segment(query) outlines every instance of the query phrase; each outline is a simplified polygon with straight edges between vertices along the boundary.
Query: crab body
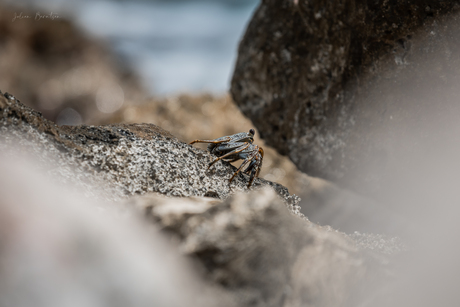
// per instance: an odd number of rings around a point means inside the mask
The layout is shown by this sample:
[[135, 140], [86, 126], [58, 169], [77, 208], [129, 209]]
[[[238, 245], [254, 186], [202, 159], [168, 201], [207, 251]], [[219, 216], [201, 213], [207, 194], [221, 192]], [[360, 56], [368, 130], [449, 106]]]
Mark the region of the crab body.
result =
[[262, 164], [264, 152], [262, 148], [257, 145], [253, 144], [255, 132], [254, 129], [250, 129], [248, 133], [244, 132], [235, 134], [234, 135], [221, 137], [213, 140], [194, 140], [189, 144], [200, 143], [209, 143], [208, 147], [208, 151], [219, 157], [209, 164], [208, 168], [218, 161], [221, 160], [228, 162], [233, 162], [239, 160], [244, 160], [240, 166], [231, 178], [230, 183], [248, 162], [250, 164], [242, 171], [250, 176], [248, 187], [249, 189], [254, 180], [259, 174]]
[[254, 139], [254, 131], [252, 128], [248, 133], [242, 132], [244, 133], [238, 133], [230, 136], [226, 136], [212, 140], [196, 140], [190, 143], [191, 144], [198, 142], [202, 142], [209, 143], [208, 147], [208, 151], [218, 156], [228, 153], [248, 143], [252, 144]]

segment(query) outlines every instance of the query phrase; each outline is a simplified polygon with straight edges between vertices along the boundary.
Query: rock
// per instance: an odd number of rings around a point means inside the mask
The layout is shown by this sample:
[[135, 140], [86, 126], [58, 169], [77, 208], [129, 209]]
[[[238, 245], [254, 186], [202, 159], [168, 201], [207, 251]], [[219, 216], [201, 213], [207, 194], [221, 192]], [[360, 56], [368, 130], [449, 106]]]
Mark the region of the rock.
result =
[[229, 296], [203, 281], [188, 260], [179, 254], [175, 245], [167, 242], [158, 229], [148, 225], [134, 215], [121, 210], [114, 204], [87, 198], [70, 187], [54, 183], [41, 172], [34, 170], [35, 161], [6, 157], [2, 152], [0, 161], [0, 306], [37, 307], [88, 306], [155, 306], [159, 307], [184, 306], [235, 306]]
[[[102, 41], [91, 38], [64, 16], [42, 11], [40, 14], [55, 17], [36, 20], [36, 14], [40, 12], [17, 7], [9, 7], [2, 2], [0, 13], [0, 82], [3, 90], [12, 92], [29, 106], [41, 112], [46, 118], [61, 124], [69, 124], [94, 123], [106, 117], [131, 100], [139, 100], [146, 95], [146, 91], [142, 86], [138, 76], [112, 53]], [[14, 19], [18, 15], [23, 17]]]
[[[230, 185], [228, 179], [236, 169], [227, 163], [218, 162], [210, 171], [206, 171], [207, 164], [213, 157], [207, 152], [179, 141], [167, 131], [150, 124], [127, 124], [99, 126], [57, 126], [9, 94], [1, 94], [0, 99], [0, 196], [0, 216], [11, 222], [13, 216], [19, 216], [17, 235], [9, 236], [7, 221], [0, 224], [0, 268], [9, 267], [1, 262], [13, 263], [8, 277], [15, 281], [21, 273], [33, 282], [19, 287], [22, 293], [36, 293], [38, 298], [26, 296], [17, 303], [25, 307], [36, 298], [38, 306], [58, 306], [66, 303], [75, 295], [87, 301], [96, 300], [103, 306], [114, 291], [132, 307], [154, 302], [157, 292], [161, 292], [159, 306], [187, 303], [196, 306], [216, 305], [215, 297], [219, 296], [219, 306], [316, 306], [355, 305], [363, 300], [363, 293], [372, 296], [377, 290], [370, 281], [377, 278], [385, 280], [392, 274], [391, 259], [402, 250], [395, 242], [378, 236], [375, 243], [371, 236], [359, 237], [356, 242], [348, 236], [329, 227], [320, 227], [310, 222], [299, 211], [299, 198], [288, 193], [287, 189], [275, 183], [257, 178], [248, 194], [247, 176], [241, 175]], [[170, 259], [169, 247], [156, 248], [160, 235], [151, 236], [153, 252], [149, 240], [136, 233], [148, 231], [144, 221], [136, 218], [140, 215], [162, 230], [165, 237], [191, 260], [192, 268], [184, 269], [180, 262], [170, 264], [185, 275], [163, 276], [163, 269], [175, 273], [168, 265], [162, 266], [162, 259]], [[0, 302], [16, 303], [14, 293], [0, 282]], [[79, 272], [89, 272], [89, 276], [62, 267], [67, 261], [62, 259], [73, 259]], [[17, 150], [27, 151], [34, 163], [23, 163]], [[68, 195], [62, 184], [71, 184], [78, 191]], [[27, 237], [24, 251], [15, 247], [22, 240], [21, 233]], [[76, 276], [70, 280], [59, 275], [62, 270]], [[46, 172], [47, 177], [37, 177], [28, 172]], [[32, 255], [34, 262], [17, 256], [23, 254]], [[32, 242], [44, 242], [46, 252]], [[171, 283], [180, 294], [171, 293]], [[158, 280], [164, 281], [166, 285], [156, 286]], [[111, 220], [98, 219], [98, 214]], [[47, 267], [43, 273], [36, 268]], [[60, 250], [61, 245], [70, 256]], [[153, 273], [155, 266], [161, 273]]]
[[[229, 180], [236, 168], [225, 162], [218, 162], [208, 170], [208, 163], [216, 158], [205, 151], [179, 141], [168, 132], [152, 124], [126, 124], [99, 126], [58, 126], [42, 117], [39, 113], [22, 104], [10, 94], [0, 96], [0, 111], [2, 115], [0, 122], [0, 147], [3, 151], [8, 148], [20, 146], [28, 152], [36, 154], [44, 165], [53, 165], [52, 172], [65, 182], [71, 182], [81, 187], [91, 194], [92, 186], [103, 186], [106, 199], [115, 200], [131, 195], [155, 192], [170, 196], [205, 196], [224, 199], [234, 192], [247, 190], [248, 175], [239, 174], [230, 185]], [[278, 195], [283, 198], [293, 213], [301, 215], [298, 196], [290, 195], [286, 188], [279, 184], [256, 178], [252, 187], [256, 189], [265, 186], [269, 186], [276, 190]]]
[[[356, 245], [345, 235], [328, 228], [323, 228], [289, 214], [280, 200], [271, 189], [266, 188], [248, 193], [235, 194], [223, 201], [198, 198], [175, 199], [151, 195], [132, 198], [127, 201], [127, 207], [136, 207], [149, 219], [160, 226], [180, 242], [180, 249], [186, 254], [198, 260], [203, 268], [206, 278], [221, 286], [234, 296], [238, 306], [342, 306], [353, 301], [355, 291], [364, 287], [361, 283], [367, 277], [366, 273], [374, 265]], [[381, 268], [381, 263], [375, 266]]]
[[[214, 139], [221, 136], [234, 134], [249, 131], [253, 126], [249, 119], [244, 116], [228, 95], [191, 94], [183, 94], [162, 98], [153, 97], [140, 104], [131, 104], [125, 105], [105, 122], [100, 124], [125, 123], [135, 123], [142, 122], [155, 124], [169, 131], [179, 139], [188, 142], [197, 139]], [[310, 184], [311, 178], [299, 171], [295, 165], [286, 157], [280, 155], [276, 150], [264, 144], [257, 132], [253, 142], [264, 149], [264, 156], [263, 165], [259, 177], [279, 183], [289, 188], [290, 193], [298, 194], [304, 192], [306, 187]], [[195, 144], [196, 147], [206, 148], [206, 144]], [[233, 164], [238, 165], [239, 161]]]
[[[408, 156], [417, 152], [425, 152], [434, 143], [424, 143], [426, 134], [432, 136], [434, 124], [447, 119], [451, 122], [459, 115], [454, 98], [459, 64], [457, 21], [446, 22], [448, 14], [457, 14], [460, 1], [378, 1], [374, 3], [362, 1], [333, 1], [326, 4], [322, 1], [268, 1], [262, 2], [253, 17], [241, 42], [231, 88], [233, 98], [245, 115], [250, 118], [268, 144], [289, 157], [299, 169], [310, 175], [333, 181], [343, 186], [371, 196], [391, 195], [389, 186], [397, 173], [394, 162], [402, 155]], [[441, 94], [448, 89], [450, 94]]]
[[[373, 265], [362, 251], [344, 234], [315, 225], [290, 213], [273, 189], [267, 187], [246, 193], [236, 193], [224, 200], [201, 197], [174, 198], [152, 193], [133, 197], [121, 203], [114, 203], [86, 197], [77, 189], [51, 181], [48, 175], [34, 171], [36, 161], [7, 157], [2, 153], [0, 160], [0, 267], [2, 278], [0, 285], [0, 306], [58, 306], [93, 302], [99, 306], [117, 306], [122, 303], [131, 306], [257, 306], [296, 306], [308, 304], [312, 306], [336, 306], [353, 300], [353, 294]], [[170, 236], [165, 236], [157, 231], [159, 227]], [[144, 221], [155, 222], [150, 227]], [[148, 219], [139, 219], [140, 214]]]

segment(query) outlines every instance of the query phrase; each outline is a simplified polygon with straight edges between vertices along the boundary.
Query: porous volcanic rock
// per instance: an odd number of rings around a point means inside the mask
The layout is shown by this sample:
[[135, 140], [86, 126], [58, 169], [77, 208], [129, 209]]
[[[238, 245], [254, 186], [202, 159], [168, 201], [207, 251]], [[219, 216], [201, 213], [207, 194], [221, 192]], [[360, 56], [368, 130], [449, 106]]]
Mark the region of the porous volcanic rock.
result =
[[[266, 142], [291, 159], [299, 169], [310, 175], [330, 180], [360, 192], [375, 195], [381, 192], [382, 187], [394, 178], [396, 172], [390, 166], [399, 156], [425, 150], [427, 146], [415, 149], [410, 146], [423, 142], [432, 129], [432, 117], [442, 118], [439, 114], [448, 115], [459, 110], [444, 102], [443, 98], [454, 98], [454, 93], [432, 98], [433, 94], [457, 88], [457, 74], [459, 67], [458, 22], [445, 23], [445, 18], [458, 12], [460, 1], [342, 1], [268, 0], [262, 2], [256, 11], [239, 46], [238, 58], [232, 81], [231, 90], [233, 98], [244, 114], [252, 120]], [[395, 137], [409, 130], [413, 133], [409, 137], [395, 141]], [[382, 188], [388, 196], [389, 188]]]
[[[0, 122], [0, 149], [5, 150], [20, 147], [29, 153], [33, 153], [48, 167], [52, 165], [52, 170], [63, 182], [71, 182], [85, 188], [90, 194], [93, 186], [104, 186], [105, 198], [115, 200], [131, 195], [156, 192], [169, 196], [205, 196], [223, 199], [235, 191], [247, 191], [248, 176], [240, 174], [229, 185], [229, 180], [236, 168], [225, 162], [217, 162], [208, 171], [208, 163], [216, 158], [205, 151], [179, 141], [168, 132], [152, 124], [128, 124], [97, 126], [58, 126], [42, 117], [40, 113], [35, 111], [24, 105], [10, 94], [1, 94], [0, 99], [0, 111], [2, 115]], [[279, 184], [256, 178], [251, 189], [271, 185], [284, 200], [293, 213], [301, 215], [298, 204], [300, 200], [297, 196], [289, 194], [288, 190]]]

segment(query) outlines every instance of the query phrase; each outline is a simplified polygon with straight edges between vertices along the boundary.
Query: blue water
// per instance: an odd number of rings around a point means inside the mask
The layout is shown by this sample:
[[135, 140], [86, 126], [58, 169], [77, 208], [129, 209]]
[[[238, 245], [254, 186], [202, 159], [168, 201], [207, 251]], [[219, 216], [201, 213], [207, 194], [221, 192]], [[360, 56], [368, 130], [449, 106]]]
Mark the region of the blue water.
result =
[[110, 1], [30, 0], [22, 0], [23, 5], [38, 6], [43, 10], [57, 12], [73, 19], [86, 31], [92, 35], [107, 41], [119, 56], [130, 64], [140, 74], [147, 89], [154, 95], [165, 95], [185, 91], [189, 92], [208, 91], [216, 93], [227, 92], [237, 53], [238, 44], [259, 0], [170, 1]]

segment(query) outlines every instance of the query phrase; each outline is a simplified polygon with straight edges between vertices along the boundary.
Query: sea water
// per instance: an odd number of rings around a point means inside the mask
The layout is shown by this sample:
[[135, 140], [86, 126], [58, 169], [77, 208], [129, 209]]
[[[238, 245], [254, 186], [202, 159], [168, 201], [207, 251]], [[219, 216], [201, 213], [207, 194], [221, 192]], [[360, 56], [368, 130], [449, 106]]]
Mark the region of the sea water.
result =
[[[165, 95], [181, 92], [194, 92], [205, 91], [219, 93], [227, 91], [237, 54], [238, 45], [253, 12], [259, 0], [171, 0], [167, 1], [143, 0], [132, 1], [126, 0], [98, 0], [94, 1], [46, 0], [20, 0], [22, 4], [38, 7], [45, 12], [50, 11], [69, 17], [90, 34], [106, 41], [118, 55], [136, 70], [151, 93], [157, 95]], [[17, 0], [13, 3], [18, 4]]]

